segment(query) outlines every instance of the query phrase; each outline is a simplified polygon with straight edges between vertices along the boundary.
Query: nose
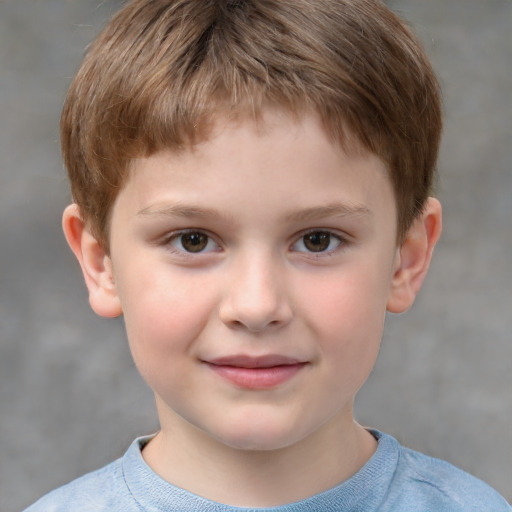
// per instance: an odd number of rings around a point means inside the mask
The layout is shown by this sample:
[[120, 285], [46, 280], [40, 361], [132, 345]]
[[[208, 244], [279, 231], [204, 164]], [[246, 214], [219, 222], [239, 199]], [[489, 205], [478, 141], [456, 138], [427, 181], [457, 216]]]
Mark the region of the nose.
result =
[[293, 315], [289, 297], [289, 290], [287, 286], [283, 268], [269, 255], [251, 256], [240, 259], [231, 265], [226, 283], [225, 293], [219, 309], [219, 314], [222, 322], [231, 328], [242, 328], [254, 333], [283, 327], [291, 321]]

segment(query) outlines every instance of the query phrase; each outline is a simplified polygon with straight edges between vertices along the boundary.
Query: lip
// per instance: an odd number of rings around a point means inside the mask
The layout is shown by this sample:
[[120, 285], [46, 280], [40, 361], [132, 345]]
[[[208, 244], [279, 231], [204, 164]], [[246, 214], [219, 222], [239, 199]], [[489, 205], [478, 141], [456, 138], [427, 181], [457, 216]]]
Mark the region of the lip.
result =
[[205, 362], [211, 370], [224, 379], [240, 387], [247, 389], [267, 389], [272, 388], [284, 383], [292, 378], [306, 366], [307, 362], [285, 356], [273, 354], [255, 357], [244, 355], [237, 355], [218, 358]]

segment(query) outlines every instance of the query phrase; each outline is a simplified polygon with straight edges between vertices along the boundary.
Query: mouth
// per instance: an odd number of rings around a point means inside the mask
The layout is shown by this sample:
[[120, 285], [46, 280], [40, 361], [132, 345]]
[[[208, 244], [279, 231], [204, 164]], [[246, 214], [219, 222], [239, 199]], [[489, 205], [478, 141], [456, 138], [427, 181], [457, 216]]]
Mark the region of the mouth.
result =
[[253, 357], [245, 355], [237, 355], [233, 356], [223, 357], [204, 362], [216, 374], [220, 377], [241, 388], [257, 390], [260, 389], [269, 389], [280, 385], [291, 379], [299, 373], [308, 363], [297, 359], [279, 355], [268, 355], [257, 357]]

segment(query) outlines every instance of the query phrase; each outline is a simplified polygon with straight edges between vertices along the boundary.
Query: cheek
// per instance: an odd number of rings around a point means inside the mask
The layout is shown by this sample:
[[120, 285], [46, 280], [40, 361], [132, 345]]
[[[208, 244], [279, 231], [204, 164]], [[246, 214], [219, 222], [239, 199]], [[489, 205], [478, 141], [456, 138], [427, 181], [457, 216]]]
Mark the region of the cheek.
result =
[[158, 367], [165, 367], [193, 350], [194, 343], [208, 321], [215, 303], [215, 299], [203, 282], [201, 286], [194, 279], [185, 278], [178, 273], [174, 273], [166, 278], [165, 274], [157, 271], [158, 279], [149, 274], [130, 280], [122, 287], [130, 293], [121, 294], [126, 330], [133, 357], [138, 368], [143, 375], [154, 370]]
[[311, 279], [309, 283], [302, 283], [300, 288], [308, 293], [302, 293], [301, 309], [310, 321], [317, 324], [317, 328], [332, 335], [328, 337], [336, 338], [336, 334], [342, 336], [350, 332], [354, 334], [359, 333], [363, 335], [366, 331], [369, 335], [374, 330], [379, 331], [382, 325], [385, 314], [389, 281], [387, 276], [379, 275], [369, 267], [361, 267], [348, 268], [340, 272], [335, 272]]
[[319, 348], [325, 363], [343, 379], [353, 382], [362, 383], [372, 368], [378, 353], [384, 323], [387, 292], [387, 280], [361, 268], [361, 272], [348, 272], [344, 275], [325, 276], [315, 287], [311, 286], [303, 287], [310, 292], [303, 299], [302, 307], [305, 319], [315, 336], [319, 341]]

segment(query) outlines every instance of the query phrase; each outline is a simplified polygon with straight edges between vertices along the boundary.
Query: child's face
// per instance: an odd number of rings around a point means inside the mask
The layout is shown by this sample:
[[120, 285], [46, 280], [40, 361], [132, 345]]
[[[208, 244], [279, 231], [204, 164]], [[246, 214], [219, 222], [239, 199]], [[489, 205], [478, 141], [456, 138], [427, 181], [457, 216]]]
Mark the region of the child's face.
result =
[[284, 114], [268, 114], [259, 128], [251, 121], [218, 124], [210, 140], [179, 154], [163, 152], [136, 161], [131, 175], [114, 204], [111, 228], [111, 258], [116, 292], [121, 304], [135, 364], [156, 395], [163, 427], [198, 433], [196, 427], [221, 443], [244, 449], [274, 449], [290, 445], [331, 426], [352, 424], [352, 400], [372, 369], [378, 351], [391, 281], [399, 259], [396, 244], [396, 213], [393, 191], [383, 164], [376, 156], [349, 156], [330, 140], [313, 114], [298, 123]]

